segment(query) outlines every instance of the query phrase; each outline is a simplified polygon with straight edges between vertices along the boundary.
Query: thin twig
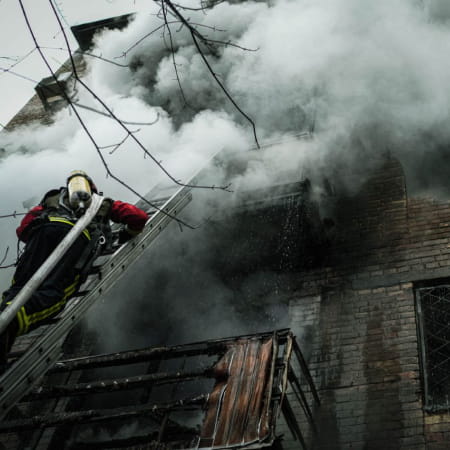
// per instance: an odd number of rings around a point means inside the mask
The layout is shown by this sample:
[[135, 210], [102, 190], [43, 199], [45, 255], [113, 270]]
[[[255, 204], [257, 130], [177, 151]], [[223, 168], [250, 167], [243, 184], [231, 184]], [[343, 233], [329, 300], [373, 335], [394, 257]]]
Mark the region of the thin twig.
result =
[[210, 9], [215, 6], [228, 0], [217, 0], [219, 1], [214, 1], [213, 3], [206, 6], [201, 6], [203, 7], [197, 8], [187, 7], [177, 3], [173, 3], [173, 5], [180, 9], [192, 11], [204, 11]]
[[[77, 49], [77, 50], [74, 51], [74, 54], [78, 54], [83, 56], [87, 56], [98, 59], [103, 61], [120, 67], [129, 68], [129, 64], [121, 64], [119, 63], [99, 55], [95, 55], [95, 54]], [[42, 46], [39, 48], [43, 49], [52, 50], [60, 50], [66, 52], [68, 50], [60, 47], [54, 47]]]
[[[129, 135], [126, 135], [124, 139], [118, 143], [116, 144], [105, 146], [99, 147], [100, 150], [107, 149], [113, 147], [115, 147], [109, 153], [110, 155], [114, 153], [120, 146], [122, 146], [129, 137]], [[136, 130], [131, 133], [135, 133], [140, 131], [140, 129]]]
[[[179, 20], [175, 20], [173, 21], [167, 21], [166, 23], [159, 26], [148, 33], [142, 37], [137, 41], [130, 47], [124, 51], [122, 53], [120, 56], [114, 57], [117, 59], [126, 57], [129, 52], [136, 47], [146, 39], [155, 33], [163, 28], [168, 24], [175, 24], [180, 23], [183, 27], [184, 23]], [[205, 28], [210, 29], [214, 31], [224, 32], [227, 30], [220, 29], [216, 27], [198, 23], [193, 23], [192, 25]], [[243, 50], [254, 51], [254, 50], [244, 48], [236, 44], [230, 42], [226, 42], [218, 41], [216, 42], [225, 45], [234, 46]], [[202, 37], [205, 42], [209, 41], [209, 39], [203, 36]], [[158, 12], [157, 17], [162, 19]], [[170, 14], [174, 17], [177, 17], [172, 13]], [[198, 36], [201, 36], [200, 32]], [[162, 11], [162, 5], [161, 8]]]
[[2, 266], [5, 261], [7, 257], [9, 250], [9, 246], [7, 246], [5, 253], [1, 261], [0, 262], [0, 269], [4, 269], [12, 267], [16, 265], [16, 263], [14, 263]]
[[15, 62], [9, 67], [7, 71], [8, 71], [28, 58], [36, 49], [37, 48], [34, 48], [28, 52], [23, 56], [15, 60]]
[[259, 150], [260, 147], [256, 132], [256, 127], [253, 121], [238, 105], [214, 72], [207, 59], [200, 47], [197, 39], [200, 39], [204, 44], [206, 39], [193, 27], [188, 22], [173, 5], [170, 0], [163, 0], [169, 7], [184, 24], [189, 30], [193, 41], [196, 48], [209, 71], [221, 89], [225, 94], [230, 101], [234, 106], [248, 121], [251, 125], [253, 129], [253, 133], [256, 145]]
[[26, 215], [27, 213], [25, 212], [21, 213], [17, 213], [15, 210], [13, 213], [5, 215], [0, 215], [0, 219], [5, 218], [9, 218], [11, 217], [16, 218], [18, 216]]
[[254, 138], [258, 149], [260, 149], [260, 145], [257, 138], [256, 129], [255, 123], [253, 121], [237, 104], [214, 72], [207, 59], [203, 52], [201, 50], [198, 42], [196, 37], [194, 33], [191, 33], [192, 38], [197, 49], [199, 51], [200, 55], [211, 74], [217, 83], [228, 98], [238, 111], [248, 120], [251, 125], [253, 129]]
[[217, 45], [221, 45], [225, 47], [232, 47], [237, 48], [244, 51], [251, 52], [255, 52], [259, 51], [259, 48], [253, 49], [247, 48], [234, 43], [232, 41], [228, 41], [216, 40], [208, 38], [205, 38], [209, 43]]
[[169, 37], [172, 60], [172, 61], [180, 93], [185, 106], [191, 108], [187, 101], [184, 91], [182, 87], [176, 62], [172, 34], [169, 23], [167, 19], [166, 8], [163, 2], [161, 7], [163, 15], [165, 25], [165, 29], [167, 29]]
[[61, 9], [56, 1], [54, 1], [53, 4], [54, 6], [57, 10], [59, 14], [64, 21], [69, 28], [70, 26], [65, 17], [63, 14]]
[[[107, 173], [107, 175], [130, 191], [147, 204], [153, 208], [161, 212], [176, 221], [192, 229], [197, 228], [168, 213], [156, 205], [149, 201], [129, 185], [112, 173], [95, 140], [84, 122], [80, 116], [76, 108], [72, 103], [70, 99], [62, 88], [62, 94], [71, 107], [79, 122], [85, 132], [96, 150], [99, 157]], [[21, 8], [27, 27], [38, 51], [43, 61], [57, 84], [60, 84], [56, 75], [53, 71], [48, 61], [39, 46], [34, 32], [29, 21], [28, 16], [23, 4], [23, 0], [19, 0], [19, 4]], [[75, 68], [73, 58], [70, 49], [66, 34], [62, 28], [59, 18], [50, 0], [50, 4], [60, 25], [68, 47], [70, 58], [74, 68]]]
[[[159, 112], [157, 112], [156, 118], [154, 121], [145, 123], [141, 122], [136, 122], [126, 121], [119, 119], [122, 123], [130, 125], [144, 126], [148, 126], [156, 124], [159, 120], [160, 114], [159, 116]], [[110, 118], [114, 120], [114, 119], [110, 114], [106, 113], [103, 112], [91, 107], [77, 103], [72, 101], [72, 103], [76, 106], [104, 116]]]
[[[148, 151], [146, 147], [142, 144], [140, 140], [136, 138], [124, 124], [117, 118], [113, 112], [101, 98], [79, 77], [67, 36], [63, 28], [50, 0], [49, 1], [51, 6], [60, 25], [68, 51], [69, 57], [72, 65], [72, 69], [74, 76], [77, 80], [105, 109], [118, 124], [121, 127], [125, 130], [128, 135], [129, 133], [131, 138], [141, 149], [145, 155], [149, 156], [154, 163], [162, 170], [165, 175], [177, 185], [184, 187], [200, 189], [210, 189], [215, 190], [215, 189], [227, 191], [230, 185], [222, 186], [196, 185], [183, 183], [171, 175], [168, 171], [156, 158], [153, 154]], [[53, 75], [57, 83], [59, 83], [59, 81], [55, 75]], [[45, 57], [39, 48], [38, 49], [44, 59]], [[50, 65], [46, 62], [47, 66], [51, 70]], [[69, 97], [65, 94], [66, 100]], [[22, 4], [22, 0], [18, 1]], [[95, 140], [93, 142], [96, 146]], [[71, 104], [73, 108], [75, 107]], [[70, 103], [73, 103], [69, 100]]]
[[7, 246], [5, 253], [1, 261], [0, 262], [0, 267], [3, 264], [7, 257], [9, 250], [9, 246]]
[[148, 37], [150, 36], [165, 26], [164, 24], [163, 24], [150, 32], [141, 38], [137, 41], [130, 47], [127, 50], [123, 51], [121, 55], [114, 58], [117, 58], [115, 59], [126, 57], [126, 56], [130, 51], [136, 47], [143, 41]]
[[8, 73], [15, 76], [25, 80], [35, 83], [33, 84], [37, 84], [39, 82], [33, 79], [21, 74], [11, 70], [10, 68], [5, 69], [7, 68], [0, 67], [0, 71], [4, 73]]
[[[193, 22], [189, 18], [184, 21], [180, 20], [176, 21], [173, 21], [173, 23], [180, 23], [180, 28], [176, 31], [179, 32], [188, 23], [190, 30], [194, 30], [198, 38], [210, 49], [213, 44], [214, 46], [218, 45], [226, 47], [231, 46], [239, 49], [245, 51], [251, 52], [255, 52], [259, 50], [259, 48], [253, 49], [247, 48], [237, 44], [229, 40], [225, 41], [218, 39], [212, 39], [203, 34], [201, 34], [197, 28], [205, 28], [211, 30], [215, 33], [217, 32], [224, 33], [228, 30], [218, 28], [214, 26]], [[172, 10], [167, 12], [173, 17], [178, 17]], [[161, 3], [165, 3], [162, 0]]]

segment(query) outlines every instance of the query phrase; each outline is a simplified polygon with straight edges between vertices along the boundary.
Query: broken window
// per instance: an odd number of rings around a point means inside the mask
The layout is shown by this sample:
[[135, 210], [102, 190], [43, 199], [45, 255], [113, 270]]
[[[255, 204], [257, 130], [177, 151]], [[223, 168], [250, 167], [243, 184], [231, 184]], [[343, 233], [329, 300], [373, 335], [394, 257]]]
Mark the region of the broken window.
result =
[[94, 35], [99, 32], [106, 29], [122, 29], [126, 27], [134, 17], [134, 14], [127, 14], [123, 15], [91, 22], [73, 26], [70, 28], [79, 45], [81, 51], [87, 51], [92, 47], [93, 43]]
[[40, 99], [45, 109], [49, 109], [56, 106], [60, 106], [65, 99], [65, 95], [69, 95], [71, 89], [69, 85], [72, 78], [72, 73], [66, 71], [57, 75], [57, 80], [52, 76], [42, 79], [35, 88], [36, 92]]
[[449, 397], [450, 393], [450, 283], [431, 286], [416, 288], [416, 309], [418, 322], [419, 344], [424, 397], [424, 409], [430, 412], [450, 409]]

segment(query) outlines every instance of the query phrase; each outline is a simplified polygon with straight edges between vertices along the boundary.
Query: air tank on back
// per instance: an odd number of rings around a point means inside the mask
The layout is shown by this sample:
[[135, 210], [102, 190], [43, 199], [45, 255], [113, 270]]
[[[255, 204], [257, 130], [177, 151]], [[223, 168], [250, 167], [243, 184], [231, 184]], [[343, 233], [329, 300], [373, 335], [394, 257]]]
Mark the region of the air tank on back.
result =
[[88, 177], [86, 173], [80, 170], [76, 170], [71, 172], [67, 180], [68, 196], [69, 203], [72, 209], [79, 215], [83, 214], [88, 207], [91, 201], [92, 193], [91, 188]]

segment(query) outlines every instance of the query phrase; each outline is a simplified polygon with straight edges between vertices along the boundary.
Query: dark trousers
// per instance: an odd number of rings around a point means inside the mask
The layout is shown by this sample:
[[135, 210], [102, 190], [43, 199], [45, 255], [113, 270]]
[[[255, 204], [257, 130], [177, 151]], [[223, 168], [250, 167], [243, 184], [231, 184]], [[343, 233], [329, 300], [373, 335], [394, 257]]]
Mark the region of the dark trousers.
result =
[[[89, 241], [82, 233], [75, 241], [53, 270], [27, 302], [19, 311], [16, 316], [17, 324], [17, 335], [26, 333], [43, 324], [61, 311], [69, 298], [75, 294], [79, 286], [79, 276], [75, 267]], [[27, 243], [23, 254], [20, 259], [16, 269], [11, 287], [4, 292], [0, 310], [3, 310], [39, 268], [71, 229], [70, 225], [57, 222], [50, 222], [39, 226], [34, 230]]]

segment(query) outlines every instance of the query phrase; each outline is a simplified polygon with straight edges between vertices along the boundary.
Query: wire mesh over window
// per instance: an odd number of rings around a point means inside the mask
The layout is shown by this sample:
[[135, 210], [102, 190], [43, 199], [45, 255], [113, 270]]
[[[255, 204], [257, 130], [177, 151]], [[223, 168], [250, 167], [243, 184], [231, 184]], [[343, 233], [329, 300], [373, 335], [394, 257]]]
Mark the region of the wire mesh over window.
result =
[[450, 283], [436, 286], [416, 289], [416, 296], [420, 343], [425, 409], [431, 412], [445, 409], [450, 411]]

